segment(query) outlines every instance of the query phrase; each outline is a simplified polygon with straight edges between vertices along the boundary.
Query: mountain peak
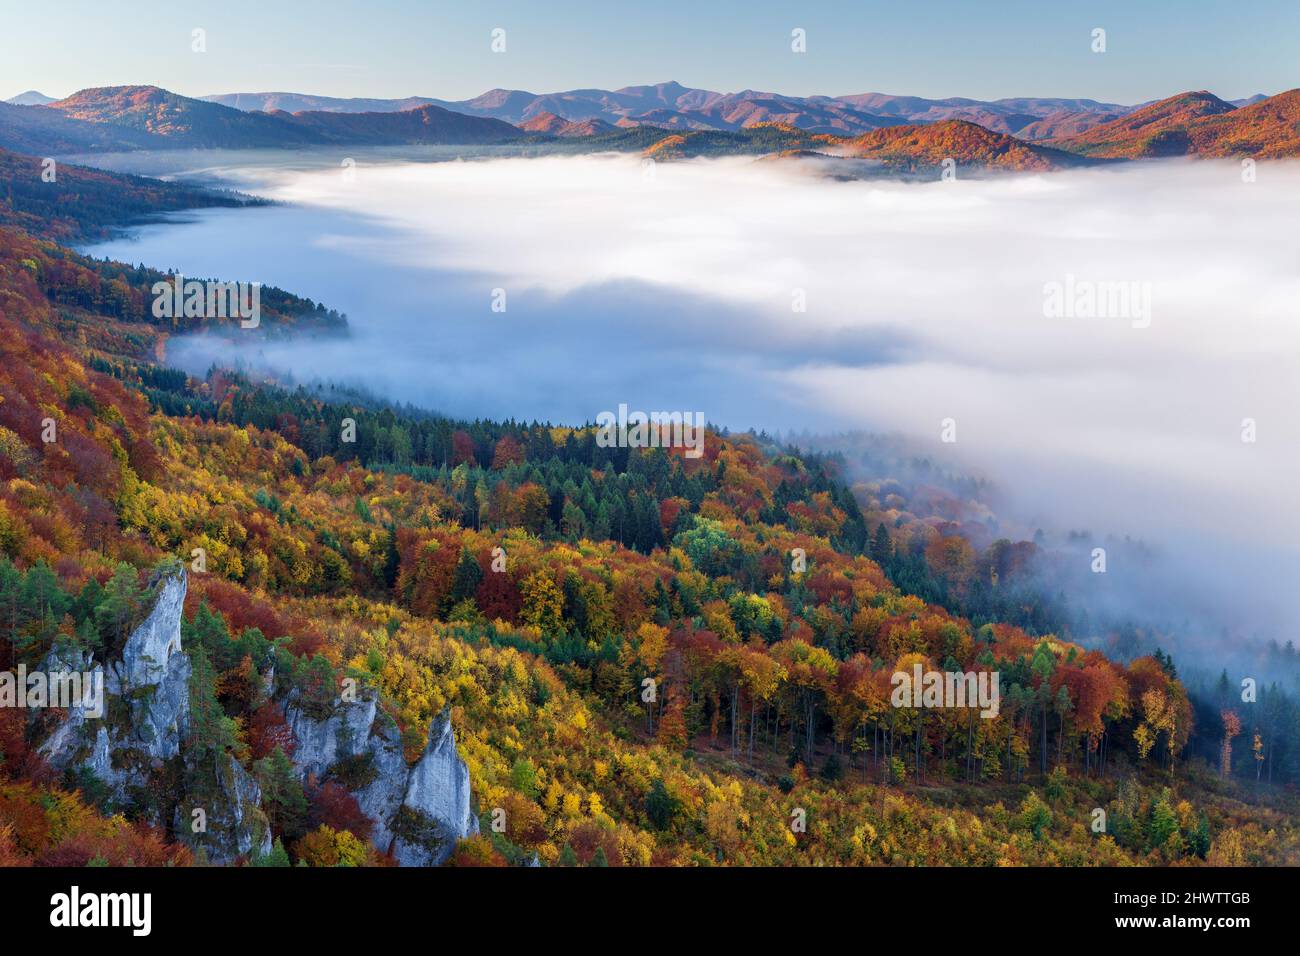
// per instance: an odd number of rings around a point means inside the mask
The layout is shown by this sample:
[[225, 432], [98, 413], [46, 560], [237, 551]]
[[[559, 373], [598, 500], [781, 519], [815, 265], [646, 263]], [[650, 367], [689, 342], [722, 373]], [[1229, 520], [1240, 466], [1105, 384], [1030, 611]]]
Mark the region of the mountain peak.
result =
[[1076, 166], [1085, 161], [1068, 153], [1028, 143], [965, 120], [948, 119], [927, 125], [905, 125], [885, 127], [850, 140], [845, 145], [845, 154], [858, 158], [878, 160], [886, 165], [915, 170], [937, 168], [949, 159], [960, 165], [992, 169], [1041, 171]]
[[1238, 108], [1206, 90], [1183, 92], [1146, 105], [1112, 121], [1100, 124], [1079, 134], [1054, 141], [1063, 147], [1082, 154], [1119, 158], [1135, 158], [1166, 155], [1178, 155], [1189, 151], [1185, 131], [1185, 127], [1198, 121], [1234, 112]]
[[47, 96], [35, 90], [28, 90], [4, 101], [9, 104], [25, 106], [42, 105], [55, 102], [55, 98]]
[[550, 111], [541, 111], [519, 124], [519, 128], [527, 132], [543, 135], [565, 137], [583, 137], [599, 135], [614, 131], [615, 127], [596, 118], [591, 118], [578, 121], [571, 121]]
[[1219, 156], [1250, 156], [1263, 159], [1300, 155], [1300, 90], [1292, 90], [1239, 108], [1205, 91], [1186, 92], [1148, 105], [1114, 121], [1102, 124], [1078, 135], [1052, 141], [1056, 146], [1086, 155], [1132, 159], [1182, 155]]

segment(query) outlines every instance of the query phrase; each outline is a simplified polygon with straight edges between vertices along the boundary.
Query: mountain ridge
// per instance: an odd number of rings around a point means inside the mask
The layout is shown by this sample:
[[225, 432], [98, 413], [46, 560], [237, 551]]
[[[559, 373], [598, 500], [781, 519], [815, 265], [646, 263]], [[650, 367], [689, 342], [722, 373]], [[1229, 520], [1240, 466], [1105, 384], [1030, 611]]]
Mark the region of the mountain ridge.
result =
[[404, 104], [421, 101], [471, 115], [488, 116], [518, 125], [545, 111], [570, 121], [600, 119], [615, 126], [662, 125], [670, 128], [736, 130], [764, 122], [780, 122], [810, 131], [851, 135], [912, 120], [933, 121], [954, 118], [973, 120], [980, 116], [998, 132], [1014, 133], [1029, 123], [1065, 109], [1078, 113], [1100, 113], [1114, 118], [1134, 108], [1082, 98], [1009, 98], [989, 101], [958, 97], [942, 99], [879, 93], [801, 96], [749, 89], [727, 93], [685, 86], [675, 81], [606, 90], [588, 88], [537, 94], [529, 91], [496, 88], [465, 100], [410, 97], [403, 99], [351, 100], [294, 93], [233, 93], [208, 95], [201, 99], [246, 109], [268, 109], [284, 99], [322, 104], [319, 108], [344, 110], [352, 103], [385, 110], [401, 110]]
[[1052, 140], [1050, 145], [1088, 156], [1133, 159], [1189, 155], [1216, 157], [1248, 155], [1264, 159], [1300, 156], [1300, 88], [1238, 107], [1206, 91], [1190, 91], [1148, 105], [1124, 117], [1093, 127], [1076, 135]]
[[[187, 97], [151, 85], [89, 88], [43, 106], [0, 105], [0, 147], [31, 155], [179, 148], [301, 148], [340, 146], [536, 144], [537, 139], [583, 141], [575, 147], [641, 151], [665, 140], [659, 155], [762, 154], [844, 143], [851, 149], [875, 151], [891, 165], [932, 166], [935, 140], [946, 139], [947, 157], [962, 163], [1020, 169], [1050, 169], [1078, 165], [1064, 154], [1107, 160], [1186, 155], [1283, 157], [1300, 155], [1300, 138], [1294, 129], [1297, 90], [1238, 106], [1206, 91], [1186, 92], [1135, 108], [1086, 99], [1024, 98], [984, 101], [956, 97], [940, 100], [876, 93], [804, 98], [753, 90], [723, 95], [673, 82], [608, 91], [594, 89], [542, 95], [498, 88], [466, 101], [312, 99], [298, 94], [225, 94], [243, 108]], [[994, 140], [962, 127], [945, 126], [943, 132], [921, 137], [917, 129], [959, 122], [1015, 141]], [[327, 108], [295, 111], [247, 109], [253, 105], [313, 103]], [[903, 127], [909, 133], [862, 141], [863, 136]], [[361, 111], [357, 104], [382, 108]]]
[[[294, 148], [329, 145], [379, 145], [500, 142], [524, 135], [512, 126], [490, 118], [470, 117], [426, 103], [404, 111], [376, 112], [279, 111], [269, 112], [247, 111], [176, 94], [155, 86], [122, 86], [85, 89], [46, 106], [30, 108], [48, 123], [52, 116], [98, 129], [120, 130], [132, 148]], [[11, 146], [4, 135], [4, 125], [0, 121], [0, 146]]]

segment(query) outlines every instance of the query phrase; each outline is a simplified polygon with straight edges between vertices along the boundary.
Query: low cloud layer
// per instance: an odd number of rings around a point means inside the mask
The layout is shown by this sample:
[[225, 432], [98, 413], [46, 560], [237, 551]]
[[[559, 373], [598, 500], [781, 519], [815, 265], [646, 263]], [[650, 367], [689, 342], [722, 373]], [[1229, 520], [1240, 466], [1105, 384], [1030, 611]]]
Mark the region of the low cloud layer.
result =
[[[645, 166], [630, 157], [571, 157], [392, 165], [258, 173], [262, 190], [291, 206], [210, 214], [96, 251], [198, 275], [270, 281], [348, 312], [355, 335], [346, 343], [272, 345], [244, 357], [311, 379], [346, 380], [455, 414], [584, 421], [625, 401], [633, 408], [700, 411], [712, 422], [739, 427], [877, 430], [902, 433], [946, 466], [979, 469], [1008, 489], [1026, 525], [1133, 534], [1158, 541], [1192, 577], [1215, 583], [1225, 602], [1289, 612], [1300, 517], [1291, 500], [1300, 465], [1294, 381], [1300, 364], [1300, 166], [1264, 163], [1250, 184], [1235, 163], [1166, 163], [1053, 174], [943, 183], [837, 182], [818, 177], [808, 165], [733, 159]], [[1106, 317], [1045, 316], [1044, 289], [1051, 282], [1075, 289], [1122, 282], [1149, 295], [1149, 308]], [[218, 339], [173, 342], [173, 358], [200, 372], [213, 357], [238, 354]], [[955, 420], [956, 443], [940, 442], [943, 420]], [[492, 312], [493, 289], [505, 289], [507, 310]], [[1244, 419], [1255, 421], [1256, 441], [1242, 442]]]

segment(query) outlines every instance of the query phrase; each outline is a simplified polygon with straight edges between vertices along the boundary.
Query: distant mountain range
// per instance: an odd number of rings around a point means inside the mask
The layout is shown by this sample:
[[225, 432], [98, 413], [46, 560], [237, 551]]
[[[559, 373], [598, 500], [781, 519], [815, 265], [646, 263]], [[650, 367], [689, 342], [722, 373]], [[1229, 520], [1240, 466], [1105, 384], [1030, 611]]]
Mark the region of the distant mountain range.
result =
[[438, 101], [430, 98], [414, 96], [401, 99], [339, 98], [306, 94], [273, 92], [269, 93], [239, 93], [204, 96], [202, 100], [245, 111], [330, 112], [358, 113], [365, 112], [399, 112], [427, 105], [443, 105]]
[[470, 100], [451, 101], [416, 97], [391, 100], [330, 98], [293, 93], [237, 93], [208, 96], [202, 99], [243, 110], [311, 110], [332, 112], [399, 111], [418, 105], [434, 105], [468, 115], [489, 117], [520, 126], [545, 113], [570, 121], [598, 119], [612, 126], [652, 125], [671, 129], [740, 130], [764, 123], [781, 123], [814, 133], [853, 135], [890, 126], [958, 119], [974, 122], [1000, 133], [1017, 134], [1028, 125], [1055, 117], [1052, 123], [1036, 130], [1042, 139], [1054, 133], [1058, 124], [1070, 117], [1099, 117], [1098, 122], [1124, 115], [1131, 107], [1083, 99], [1025, 98], [984, 101], [963, 98], [935, 99], [874, 93], [836, 97], [824, 96], [802, 97], [751, 90], [725, 94], [670, 82], [615, 90], [583, 89], [547, 94], [496, 88]]
[[498, 120], [469, 116], [429, 105], [398, 112], [345, 113], [311, 112], [262, 112], [237, 110], [214, 103], [188, 98], [154, 87], [119, 87], [84, 90], [68, 98], [37, 108], [80, 121], [117, 126], [166, 141], [166, 146], [196, 148], [227, 147], [292, 147], [347, 144], [366, 145], [434, 144], [443, 143], [473, 144], [498, 142], [521, 137], [519, 129]]
[[35, 105], [0, 104], [0, 146], [23, 154], [43, 155], [120, 150], [190, 148], [299, 148], [320, 146], [552, 144], [551, 149], [639, 150], [665, 158], [743, 153], [759, 154], [813, 151], [874, 160], [891, 167], [916, 171], [951, 157], [962, 165], [1015, 170], [1064, 168], [1082, 162], [1192, 154], [1209, 156], [1252, 155], [1267, 158], [1300, 155], [1296, 91], [1233, 103], [1203, 91], [1185, 93], [1136, 108], [1084, 99], [1020, 98], [987, 101], [959, 98], [939, 100], [876, 93], [803, 98], [753, 91], [723, 94], [666, 83], [615, 90], [578, 90], [541, 96], [523, 91], [494, 90], [468, 101], [338, 99], [291, 93], [239, 93], [194, 100], [153, 86], [92, 88], [54, 102], [33, 91], [20, 96]]

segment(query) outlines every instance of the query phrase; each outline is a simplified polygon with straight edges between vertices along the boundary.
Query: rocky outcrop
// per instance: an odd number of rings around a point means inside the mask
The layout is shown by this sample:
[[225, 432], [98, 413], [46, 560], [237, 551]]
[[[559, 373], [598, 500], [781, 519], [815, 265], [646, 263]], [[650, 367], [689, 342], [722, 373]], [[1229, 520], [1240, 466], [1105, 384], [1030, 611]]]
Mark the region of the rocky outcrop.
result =
[[441, 864], [451, 854], [457, 840], [479, 833], [478, 821], [472, 811], [468, 768], [458, 754], [448, 708], [432, 721], [429, 741], [422, 756], [411, 770], [395, 826], [394, 858], [403, 866], [428, 866]]
[[186, 574], [182, 571], [164, 579], [155, 604], [148, 617], [131, 635], [124, 646], [122, 660], [109, 664], [106, 687], [107, 693], [122, 695], [130, 709], [129, 736], [131, 745], [152, 761], [164, 761], [179, 755], [189, 719], [189, 684], [191, 665], [181, 646], [181, 620], [187, 585]]
[[[98, 665], [87, 653], [68, 648], [50, 652], [43, 668], [50, 674], [67, 672], [99, 674], [107, 700], [100, 720], [86, 703], [75, 705], [40, 747], [42, 755], [57, 770], [73, 769], [90, 774], [106, 787], [111, 802], [172, 826], [176, 835], [212, 864], [271, 852], [271, 836], [257, 780], [228, 754], [208, 754], [199, 761], [184, 745], [190, 719], [191, 662], [182, 647], [181, 624], [187, 581], [183, 568], [160, 581], [155, 603], [145, 621], [130, 634], [119, 659]], [[377, 692], [364, 688], [353, 701], [337, 701], [325, 714], [307, 706], [295, 690], [284, 703], [285, 717], [295, 741], [292, 758], [300, 778], [333, 779], [349, 789], [372, 824], [374, 846], [406, 866], [438, 866], [451, 855], [457, 840], [479, 833], [472, 807], [468, 767], [458, 754], [448, 709], [433, 719], [425, 751], [413, 766], [406, 765], [398, 726], [380, 707]], [[185, 777], [187, 792], [161, 808], [148, 796], [167, 772]], [[272, 664], [261, 677], [268, 695], [276, 687]]]
[[336, 778], [354, 794], [361, 809], [373, 822], [372, 841], [380, 853], [391, 853], [402, 866], [436, 866], [447, 860], [458, 840], [479, 832], [478, 823], [472, 809], [468, 768], [458, 754], [448, 709], [433, 720], [428, 743], [417, 764], [408, 768], [403, 757], [400, 737], [394, 723], [378, 706], [378, 698], [372, 690], [362, 690], [354, 701], [339, 701], [326, 717], [309, 716], [297, 698], [291, 698], [284, 713], [297, 742], [292, 758], [301, 777]]
[[120, 804], [130, 803], [129, 790], [146, 787], [151, 770], [180, 755], [182, 741], [188, 725], [190, 662], [181, 649], [180, 621], [187, 585], [184, 570], [161, 581], [156, 602], [147, 619], [128, 637], [120, 660], [99, 666], [85, 651], [53, 650], [43, 665], [49, 674], [68, 672], [98, 675], [106, 694], [105, 714], [96, 720], [84, 704], [69, 708], [67, 718], [39, 749], [48, 762], [58, 770], [81, 764], [107, 785], [114, 801]]
[[296, 740], [292, 759], [301, 779], [312, 776], [322, 781], [333, 772], [355, 797], [362, 811], [373, 822], [372, 841], [381, 852], [387, 852], [392, 840], [391, 824], [403, 799], [408, 772], [396, 724], [378, 707], [378, 697], [372, 690], [361, 690], [354, 701], [340, 700], [327, 717], [318, 720], [305, 711], [298, 696], [292, 695], [285, 709], [286, 720]]
[[[63, 672], [101, 675], [105, 694], [104, 713], [97, 719], [85, 702], [69, 707], [67, 716], [39, 748], [42, 755], [56, 770], [75, 769], [91, 774], [107, 788], [110, 801], [120, 807], [132, 806], [161, 824], [162, 807], [142, 804], [140, 798], [170, 763], [178, 769], [189, 724], [191, 663], [182, 648], [181, 621], [188, 580], [182, 567], [159, 582], [155, 602], [147, 618], [128, 636], [120, 659], [97, 665], [87, 652], [64, 648], [51, 651], [42, 667], [51, 675]], [[204, 851], [211, 862], [229, 862], [241, 855], [270, 852], [271, 844], [257, 783], [238, 762], [222, 754], [215, 762], [211, 780], [201, 800], [188, 799], [177, 807], [171, 821], [179, 838]], [[197, 829], [188, 815], [196, 806], [203, 811], [203, 828]]]
[[210, 782], [205, 782], [205, 793], [196, 800], [193, 794], [176, 810], [173, 822], [174, 831], [209, 863], [222, 865], [235, 862], [240, 856], [254, 858], [270, 854], [273, 845], [269, 823], [261, 806], [261, 790], [255, 778], [235, 759], [222, 755], [217, 757]]
[[116, 675], [122, 687], [118, 692], [158, 685], [169, 675], [174, 656], [181, 655], [182, 647], [180, 624], [187, 587], [186, 573], [181, 569], [178, 574], [165, 578], [153, 608], [144, 622], [133, 632], [123, 648], [122, 660]]

